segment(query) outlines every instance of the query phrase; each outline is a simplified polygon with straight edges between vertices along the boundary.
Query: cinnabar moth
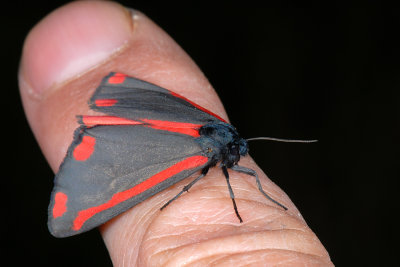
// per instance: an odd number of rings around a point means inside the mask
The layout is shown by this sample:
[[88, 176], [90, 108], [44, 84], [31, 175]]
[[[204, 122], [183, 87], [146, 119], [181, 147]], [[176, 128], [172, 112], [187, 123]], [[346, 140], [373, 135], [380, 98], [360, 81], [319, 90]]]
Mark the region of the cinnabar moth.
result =
[[89, 101], [90, 109], [107, 114], [103, 116], [79, 116], [80, 127], [74, 132], [74, 139], [56, 176], [49, 209], [49, 230], [55, 237], [66, 237], [87, 231], [102, 224], [121, 213], [163, 190], [195, 173], [200, 172], [199, 176], [190, 183], [175, 197], [165, 204], [162, 209], [207, 174], [209, 168], [219, 165], [226, 179], [236, 215], [242, 223], [229, 181], [228, 169], [254, 176], [260, 192], [267, 198], [284, 209], [287, 208], [271, 198], [262, 188], [256, 172], [251, 169], [238, 165], [241, 156], [248, 155], [248, 142], [240, 137], [236, 129], [219, 116], [173, 92], [150, 83], [133, 78], [120, 73], [109, 73], [103, 80]]

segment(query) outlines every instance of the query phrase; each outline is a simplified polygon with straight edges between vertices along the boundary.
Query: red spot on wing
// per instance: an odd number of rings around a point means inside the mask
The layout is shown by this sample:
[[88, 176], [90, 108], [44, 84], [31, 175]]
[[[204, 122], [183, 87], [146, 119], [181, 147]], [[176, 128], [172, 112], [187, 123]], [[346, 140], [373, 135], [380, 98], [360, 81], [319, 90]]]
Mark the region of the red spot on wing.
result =
[[79, 144], [74, 148], [73, 152], [73, 156], [76, 160], [80, 161], [84, 161], [88, 159], [92, 154], [94, 152], [94, 148], [96, 141], [96, 140], [94, 137], [90, 136], [83, 136], [80, 144]]
[[116, 73], [108, 79], [108, 82], [111, 84], [120, 84], [124, 82], [126, 77], [126, 75], [121, 73]]
[[77, 231], [81, 228], [86, 221], [96, 214], [105, 210], [113, 207], [135, 196], [140, 194], [156, 185], [181, 172], [185, 170], [195, 168], [205, 164], [208, 160], [208, 158], [204, 156], [193, 156], [179, 162], [164, 170], [150, 177], [141, 183], [127, 190], [114, 194], [112, 198], [107, 202], [98, 206], [93, 207], [79, 212], [73, 223], [73, 230]]
[[117, 100], [115, 99], [98, 99], [96, 100], [95, 101], [95, 105], [99, 107], [106, 107], [115, 105], [117, 102]]
[[225, 120], [216, 114], [197, 104], [182, 96], [174, 92], [170, 91], [170, 93], [174, 96], [182, 99], [188, 102], [194, 106], [195, 107], [215, 117], [223, 122], [227, 122]]
[[54, 218], [60, 217], [66, 212], [67, 208], [66, 204], [68, 200], [68, 196], [65, 193], [61, 192], [57, 192], [55, 195], [55, 203], [52, 211], [53, 217]]

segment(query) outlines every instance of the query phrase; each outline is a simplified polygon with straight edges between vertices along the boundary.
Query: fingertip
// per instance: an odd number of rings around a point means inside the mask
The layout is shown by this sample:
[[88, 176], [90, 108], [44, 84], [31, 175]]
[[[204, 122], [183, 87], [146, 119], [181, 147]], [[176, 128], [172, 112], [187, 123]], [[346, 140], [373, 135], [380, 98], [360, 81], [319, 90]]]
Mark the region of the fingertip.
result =
[[77, 1], [66, 5], [52, 12], [36, 25], [29, 33], [24, 44], [20, 67], [21, 90], [29, 90], [35, 94], [41, 94], [52, 86], [63, 82], [86, 71], [105, 60], [125, 45], [131, 37], [133, 30], [132, 16], [128, 10], [116, 3], [103, 1]]

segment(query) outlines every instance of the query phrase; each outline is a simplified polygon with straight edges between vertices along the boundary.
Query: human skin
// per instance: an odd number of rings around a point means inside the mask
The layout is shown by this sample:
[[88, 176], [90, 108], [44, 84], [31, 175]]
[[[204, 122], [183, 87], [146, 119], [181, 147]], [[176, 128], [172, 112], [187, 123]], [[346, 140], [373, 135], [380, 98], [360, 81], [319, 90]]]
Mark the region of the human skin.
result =
[[[34, 27], [25, 40], [19, 72], [20, 91], [27, 118], [38, 142], [52, 169], [56, 172], [72, 139], [74, 129], [78, 126], [75, 115], [80, 114], [96, 114], [87, 107], [87, 101], [103, 76], [112, 71], [121, 72], [172, 90], [198, 104], [227, 119], [224, 109], [214, 90], [204, 75], [186, 53], [163, 31], [142, 13], [128, 9], [112, 2], [81, 1], [68, 4], [52, 12]], [[233, 210], [225, 179], [219, 168], [214, 168], [187, 193], [183, 195], [160, 213], [160, 206], [174, 196], [194, 177], [188, 178], [138, 205], [101, 226], [100, 231], [115, 266], [205, 266], [209, 265], [226, 266], [247, 266], [332, 266], [328, 253], [285, 193], [267, 178], [250, 157], [241, 158], [240, 165], [255, 169], [259, 175], [264, 189], [269, 195], [287, 207], [286, 211], [265, 198], [258, 190], [253, 177], [230, 171], [231, 182], [243, 223], [239, 222]]]

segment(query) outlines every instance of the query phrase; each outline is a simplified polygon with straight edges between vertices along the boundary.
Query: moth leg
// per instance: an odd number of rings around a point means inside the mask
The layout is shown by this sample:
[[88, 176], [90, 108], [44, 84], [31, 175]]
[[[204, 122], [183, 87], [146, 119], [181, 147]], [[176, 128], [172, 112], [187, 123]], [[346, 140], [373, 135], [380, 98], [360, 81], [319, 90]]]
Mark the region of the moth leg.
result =
[[233, 205], [236, 214], [241, 224], [243, 221], [240, 215], [239, 214], [235, 200], [235, 198], [231, 185], [229, 181], [229, 176], [228, 171], [226, 166], [222, 166], [222, 170], [225, 176], [227, 182], [230, 195], [231, 199], [232, 199]]
[[233, 170], [242, 173], [250, 175], [255, 177], [258, 188], [261, 193], [268, 199], [279, 206], [286, 210], [288, 210], [289, 209], [282, 204], [270, 197], [263, 189], [261, 183], [257, 174], [253, 169], [251, 169], [237, 165], [235, 165], [230, 168]]
[[161, 207], [160, 210], [162, 210], [166, 207], [172, 202], [175, 200], [181, 195], [185, 192], [188, 192], [191, 187], [208, 173], [209, 167], [205, 167], [207, 168], [203, 168], [202, 171], [201, 175], [199, 176], [191, 182], [185, 186], [183, 188], [177, 195], [172, 198]]

